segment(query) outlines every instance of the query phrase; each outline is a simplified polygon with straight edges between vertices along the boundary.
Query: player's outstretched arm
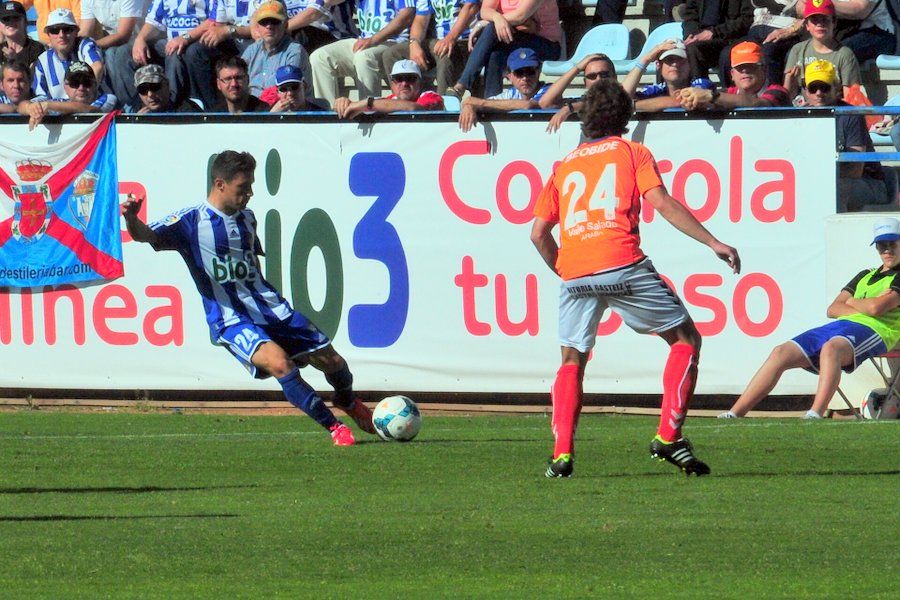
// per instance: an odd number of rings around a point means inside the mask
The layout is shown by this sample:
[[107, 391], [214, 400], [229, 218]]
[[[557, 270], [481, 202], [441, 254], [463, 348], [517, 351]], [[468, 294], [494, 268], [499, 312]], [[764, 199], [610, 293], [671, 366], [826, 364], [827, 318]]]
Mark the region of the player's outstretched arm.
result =
[[553, 272], [557, 274], [556, 265], [559, 247], [552, 233], [553, 224], [537, 216], [534, 221], [531, 236], [531, 240], [544, 261]]
[[732, 269], [734, 273], [740, 273], [740, 259], [736, 249], [719, 241], [694, 217], [690, 211], [677, 200], [668, 194], [663, 186], [657, 186], [646, 193], [644, 197], [660, 214], [664, 218], [681, 232], [706, 245], [721, 259], [725, 261]]
[[128, 232], [135, 241], [155, 244], [157, 240], [157, 236], [155, 232], [142, 221], [138, 218], [138, 213], [143, 200], [135, 198], [133, 195], [129, 194], [128, 198], [121, 206], [121, 213], [125, 220]]

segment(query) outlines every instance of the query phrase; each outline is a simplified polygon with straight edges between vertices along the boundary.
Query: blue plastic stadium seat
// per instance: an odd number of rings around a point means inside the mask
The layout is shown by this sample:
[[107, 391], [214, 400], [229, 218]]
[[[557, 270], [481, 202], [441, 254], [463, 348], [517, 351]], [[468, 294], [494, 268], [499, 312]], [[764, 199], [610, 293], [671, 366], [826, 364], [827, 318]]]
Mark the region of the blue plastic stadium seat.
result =
[[33, 6], [26, 11], [26, 32], [28, 36], [37, 41], [39, 41], [39, 35], [36, 28], [37, 14], [36, 10]]
[[629, 47], [629, 30], [624, 24], [602, 24], [593, 28], [583, 36], [571, 58], [565, 61], [547, 61], [543, 63], [542, 74], [559, 76], [569, 70], [589, 54], [603, 53], [613, 60], [627, 59]]
[[[874, 145], [887, 145], [892, 146], [892, 138], [888, 135], [881, 135], [870, 131], [870, 137]], [[900, 106], [900, 95], [896, 95], [885, 102], [883, 106]], [[894, 127], [900, 126], [900, 123], [894, 125]], [[900, 59], [900, 57], [891, 57], [896, 58]]]
[[878, 68], [882, 69], [891, 70], [896, 70], [900, 69], [900, 56], [890, 55], [879, 55], [876, 60], [876, 64]]
[[[683, 32], [682, 23], [678, 22], [664, 23], [650, 32], [642, 48], [635, 59], [631, 60], [614, 60], [617, 75], [622, 75], [626, 74], [632, 70], [636, 64], [638, 59], [658, 44], [670, 39], [683, 40]], [[656, 74], [656, 67], [655, 63], [651, 63], [647, 68], [646, 73], [651, 74]]]
[[455, 96], [451, 95], [442, 96], [444, 104], [444, 110], [448, 112], [460, 112], [461, 107], [459, 98]]

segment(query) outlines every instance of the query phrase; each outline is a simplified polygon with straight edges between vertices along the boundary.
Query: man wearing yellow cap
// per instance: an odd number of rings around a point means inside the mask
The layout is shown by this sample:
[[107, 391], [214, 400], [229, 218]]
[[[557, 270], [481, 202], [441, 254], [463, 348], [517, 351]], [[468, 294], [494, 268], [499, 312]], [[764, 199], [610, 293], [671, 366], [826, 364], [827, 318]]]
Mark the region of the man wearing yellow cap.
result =
[[[838, 166], [837, 206], [838, 212], [853, 212], [862, 210], [865, 205], [884, 205], [896, 203], [894, 179], [885, 179], [895, 175], [889, 170], [884, 170], [879, 162], [840, 162]], [[837, 97], [841, 89], [834, 65], [828, 61], [816, 60], [806, 65], [804, 95], [808, 105], [812, 107], [849, 106]], [[840, 114], [835, 117], [837, 144], [837, 152], [875, 152], [863, 115], [850, 115]]]

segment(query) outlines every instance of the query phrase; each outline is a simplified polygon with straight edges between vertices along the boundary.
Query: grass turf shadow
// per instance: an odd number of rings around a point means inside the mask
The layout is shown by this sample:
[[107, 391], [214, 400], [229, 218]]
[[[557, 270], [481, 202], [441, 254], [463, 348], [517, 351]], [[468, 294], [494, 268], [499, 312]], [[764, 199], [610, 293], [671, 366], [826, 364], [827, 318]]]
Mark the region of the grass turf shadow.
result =
[[220, 514], [187, 514], [165, 515], [133, 515], [129, 516], [115, 515], [53, 515], [9, 516], [4, 516], [0, 515], [0, 522], [41, 522], [64, 521], [92, 521], [115, 520], [139, 520], [162, 519], [200, 519], [223, 518], [236, 518], [241, 515], [229, 513], [224, 513]]
[[256, 488], [260, 485], [252, 484], [246, 485], [204, 486], [176, 487], [150, 486], [112, 486], [90, 487], [32, 487], [0, 488], [0, 495], [12, 494], [75, 493], [73, 494], [94, 493], [134, 494], [147, 493], [172, 492], [185, 492], [215, 490]]

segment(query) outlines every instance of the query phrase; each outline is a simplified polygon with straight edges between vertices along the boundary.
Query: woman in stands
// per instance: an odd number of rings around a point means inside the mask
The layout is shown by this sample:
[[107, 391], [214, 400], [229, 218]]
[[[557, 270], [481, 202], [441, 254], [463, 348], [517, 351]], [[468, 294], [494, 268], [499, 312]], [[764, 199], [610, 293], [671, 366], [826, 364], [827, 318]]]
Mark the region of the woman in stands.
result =
[[514, 49], [525, 47], [532, 48], [542, 61], [559, 59], [561, 51], [561, 31], [556, 0], [483, 0], [480, 13], [481, 21], [471, 30], [470, 39], [471, 54], [457, 84], [446, 92], [461, 98], [464, 92], [471, 89], [481, 70], [485, 69], [484, 97], [490, 97], [501, 93], [503, 84], [503, 73], [509, 53]]

